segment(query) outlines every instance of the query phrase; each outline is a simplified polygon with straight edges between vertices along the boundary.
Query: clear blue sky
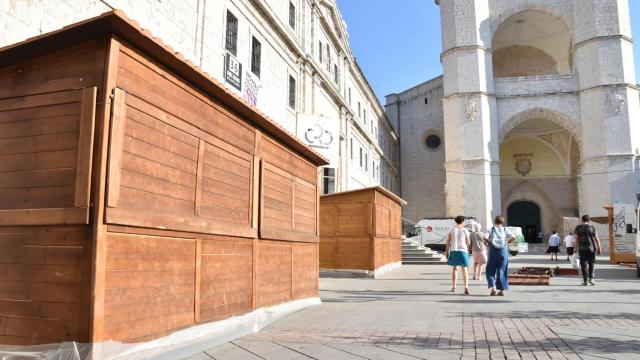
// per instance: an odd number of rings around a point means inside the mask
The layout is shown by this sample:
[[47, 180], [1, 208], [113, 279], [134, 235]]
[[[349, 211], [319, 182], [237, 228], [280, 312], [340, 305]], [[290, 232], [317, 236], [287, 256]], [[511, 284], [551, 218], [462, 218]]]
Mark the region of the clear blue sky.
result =
[[[336, 0], [347, 25], [353, 52], [359, 64], [380, 100], [384, 105], [384, 96], [396, 92], [400, 92], [441, 74], [442, 70], [439, 58], [441, 47], [439, 9], [433, 0]], [[640, 74], [640, 0], [629, 0], [630, 4], [633, 37], [636, 41], [634, 48], [637, 78]]]

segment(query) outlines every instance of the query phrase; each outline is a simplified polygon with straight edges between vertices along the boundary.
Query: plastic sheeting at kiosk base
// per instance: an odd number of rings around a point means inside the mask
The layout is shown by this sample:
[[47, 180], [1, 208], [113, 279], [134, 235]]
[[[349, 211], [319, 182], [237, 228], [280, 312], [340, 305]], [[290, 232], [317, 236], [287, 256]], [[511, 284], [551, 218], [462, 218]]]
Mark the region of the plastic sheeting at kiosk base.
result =
[[266, 308], [261, 308], [247, 314], [219, 321], [193, 326], [173, 333], [167, 336], [147, 342], [139, 343], [123, 343], [110, 340], [103, 343], [93, 344], [85, 344], [73, 342], [30, 346], [6, 346], [0, 345], [0, 360], [36, 359], [57, 360], [108, 360], [125, 359], [129, 360], [152, 359], [179, 359], [222, 344], [232, 340], [258, 331], [283, 317], [308, 307], [321, 304], [321, 299], [314, 297], [289, 302]]

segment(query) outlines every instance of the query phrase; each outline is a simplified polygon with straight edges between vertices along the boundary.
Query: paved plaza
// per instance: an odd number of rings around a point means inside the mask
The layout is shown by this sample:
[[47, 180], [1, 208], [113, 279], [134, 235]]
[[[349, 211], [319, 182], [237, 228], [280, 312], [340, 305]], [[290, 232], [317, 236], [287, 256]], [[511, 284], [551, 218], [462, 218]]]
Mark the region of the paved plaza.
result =
[[[306, 309], [290, 316], [261, 331], [191, 357], [190, 359], [388, 359], [603, 359], [630, 359], [640, 357], [640, 281], [635, 276], [635, 269], [607, 264], [606, 258], [600, 258], [597, 269], [598, 285], [583, 288], [577, 276], [555, 277], [550, 286], [514, 286], [506, 297], [489, 297], [484, 281], [472, 281], [471, 295], [461, 295], [461, 285], [456, 294], [450, 294], [449, 267], [440, 265], [406, 266], [379, 279], [320, 279], [322, 305]], [[542, 254], [512, 257], [511, 271], [526, 265], [557, 265]], [[569, 267], [568, 263], [560, 261], [560, 266]]]

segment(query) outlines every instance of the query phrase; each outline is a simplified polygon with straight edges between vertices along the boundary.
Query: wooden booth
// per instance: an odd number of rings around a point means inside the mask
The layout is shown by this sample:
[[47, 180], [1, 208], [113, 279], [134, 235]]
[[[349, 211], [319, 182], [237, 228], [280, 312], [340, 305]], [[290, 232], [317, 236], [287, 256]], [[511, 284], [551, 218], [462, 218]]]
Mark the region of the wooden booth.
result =
[[318, 296], [318, 167], [327, 161], [275, 123], [116, 11], [7, 47], [0, 49], [0, 344], [37, 344], [63, 341], [100, 342], [110, 339], [128, 342], [146, 341], [195, 324], [222, 319], [291, 300]]
[[380, 186], [320, 196], [320, 268], [325, 269], [354, 270], [364, 270], [372, 273], [386, 266], [399, 266], [401, 262], [401, 237], [402, 233], [401, 216], [401, 206], [406, 205], [405, 201], [384, 188]]

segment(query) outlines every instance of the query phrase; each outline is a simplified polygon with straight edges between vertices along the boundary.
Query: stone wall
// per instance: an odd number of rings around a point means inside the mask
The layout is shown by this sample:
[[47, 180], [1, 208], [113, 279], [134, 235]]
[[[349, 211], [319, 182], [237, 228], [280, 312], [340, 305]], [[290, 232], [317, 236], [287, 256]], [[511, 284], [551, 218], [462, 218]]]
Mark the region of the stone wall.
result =
[[515, 45], [495, 50], [493, 54], [493, 67], [494, 77], [498, 78], [509, 77], [531, 76], [546, 75], [554, 75], [558, 74], [557, 65], [556, 61], [550, 55], [543, 51], [534, 47]]
[[[401, 197], [408, 200], [408, 205], [403, 208], [403, 217], [413, 222], [430, 217], [445, 217], [445, 184], [446, 178], [444, 168], [445, 157], [444, 148], [444, 127], [442, 101], [443, 93], [443, 78], [440, 76], [403, 92], [398, 94], [394, 94], [386, 96], [386, 105], [387, 115], [392, 121], [398, 121], [401, 140]], [[441, 140], [440, 146], [434, 149], [429, 148], [426, 144], [426, 137], [433, 134], [439, 136]]]

